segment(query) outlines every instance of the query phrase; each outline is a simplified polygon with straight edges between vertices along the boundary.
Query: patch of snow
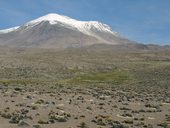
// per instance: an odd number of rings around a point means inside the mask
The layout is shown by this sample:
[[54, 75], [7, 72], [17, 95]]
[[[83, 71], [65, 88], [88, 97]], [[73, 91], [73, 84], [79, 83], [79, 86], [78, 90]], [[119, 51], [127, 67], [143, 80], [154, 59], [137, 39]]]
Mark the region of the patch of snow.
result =
[[65, 106], [64, 105], [64, 104], [58, 104], [57, 107]]
[[15, 31], [20, 27], [18, 26], [16, 27], [10, 28], [8, 29], [0, 30], [0, 33], [5, 33], [3, 34], [8, 33], [14, 31]]
[[162, 105], [170, 105], [170, 103], [162, 103]]
[[88, 102], [93, 102], [95, 100], [91, 99], [89, 100], [85, 100]]
[[150, 117], [147, 118], [150, 120], [154, 120], [156, 118]]
[[125, 117], [118, 114], [116, 116], [120, 118], [127, 119], [133, 119], [135, 117], [129, 117], [127, 116]]

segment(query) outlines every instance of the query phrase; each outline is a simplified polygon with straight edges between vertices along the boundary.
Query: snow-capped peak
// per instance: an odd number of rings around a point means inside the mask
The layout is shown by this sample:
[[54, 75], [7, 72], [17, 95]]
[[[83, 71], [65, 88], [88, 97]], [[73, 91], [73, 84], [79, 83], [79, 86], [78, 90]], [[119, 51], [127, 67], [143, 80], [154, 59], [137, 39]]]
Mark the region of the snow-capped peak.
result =
[[[75, 29], [85, 34], [90, 35], [97, 37], [95, 33], [96, 32], [104, 32], [112, 34], [116, 36], [118, 35], [117, 32], [113, 32], [111, 28], [111, 27], [108, 26], [108, 25], [101, 23], [97, 21], [79, 21], [66, 16], [61, 15], [53, 13], [49, 13], [51, 14], [48, 14], [37, 19], [31, 21], [23, 25], [26, 26], [28, 28], [35, 26], [42, 22], [48, 21], [51, 25], [61, 24], [62, 23], [64, 25], [69, 26], [69, 27], [74, 29], [75, 31]], [[7, 33], [15, 31], [19, 29], [18, 25], [17, 27], [12, 28], [3, 30], [0, 30], [0, 33]], [[98, 38], [100, 38], [99, 36]]]
[[48, 14], [37, 19], [31, 21], [26, 24], [31, 24], [38, 23], [44, 21], [49, 21], [51, 25], [52, 24], [56, 24], [57, 22], [61, 22], [69, 24], [72, 24], [77, 21], [66, 16], [61, 15], [53, 13], [49, 13], [51, 14]]
[[117, 35], [117, 32], [113, 32], [111, 28], [108, 25], [100, 23], [101, 22], [93, 21], [79, 21], [66, 16], [61, 15], [53, 13], [49, 13], [51, 14], [48, 14], [37, 19], [31, 21], [25, 24], [25, 26], [34, 26], [42, 22], [47, 21], [51, 24], [54, 25], [60, 23], [61, 23], [79, 30], [80, 31], [87, 34], [91, 34], [91, 31], [94, 30], [99, 31], [113, 33], [111, 34]]

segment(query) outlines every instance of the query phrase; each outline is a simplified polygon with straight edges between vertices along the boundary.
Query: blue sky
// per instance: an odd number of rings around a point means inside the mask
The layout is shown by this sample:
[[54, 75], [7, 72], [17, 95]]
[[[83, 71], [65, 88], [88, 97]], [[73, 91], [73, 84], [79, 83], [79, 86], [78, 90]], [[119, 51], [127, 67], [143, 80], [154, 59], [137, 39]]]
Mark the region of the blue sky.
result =
[[56, 13], [64, 15], [80, 20], [95, 20], [100, 21], [109, 25], [114, 29], [112, 30], [119, 32], [123, 36], [132, 40], [142, 43], [153, 43], [162, 45], [165, 44], [170, 44], [170, 0], [0, 0], [0, 29], [2, 29], [17, 26], [29, 21], [49, 13]]

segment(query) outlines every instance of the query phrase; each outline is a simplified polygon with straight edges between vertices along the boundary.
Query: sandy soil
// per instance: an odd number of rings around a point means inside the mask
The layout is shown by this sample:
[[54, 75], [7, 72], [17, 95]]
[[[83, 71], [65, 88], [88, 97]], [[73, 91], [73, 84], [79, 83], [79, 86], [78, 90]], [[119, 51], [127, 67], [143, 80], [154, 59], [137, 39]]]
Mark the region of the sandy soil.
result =
[[0, 128], [16, 128], [20, 127], [41, 128], [107, 128], [143, 128], [141, 127], [150, 128], [170, 128], [170, 93], [169, 89], [165, 88], [159, 88], [155, 89], [154, 87], [147, 88], [128, 88], [118, 87], [106, 88], [96, 87], [92, 88], [78, 87], [62, 87], [50, 90], [46, 89], [36, 89], [32, 88], [26, 89], [21, 87], [15, 88], [0, 86]]

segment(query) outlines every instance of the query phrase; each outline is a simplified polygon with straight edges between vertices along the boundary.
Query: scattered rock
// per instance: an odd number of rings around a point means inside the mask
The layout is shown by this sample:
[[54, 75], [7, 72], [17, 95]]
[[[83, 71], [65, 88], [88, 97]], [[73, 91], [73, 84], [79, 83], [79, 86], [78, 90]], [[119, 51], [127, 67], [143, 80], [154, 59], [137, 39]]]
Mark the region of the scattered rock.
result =
[[22, 120], [20, 120], [18, 124], [19, 127], [29, 127], [30, 126], [26, 121]]

